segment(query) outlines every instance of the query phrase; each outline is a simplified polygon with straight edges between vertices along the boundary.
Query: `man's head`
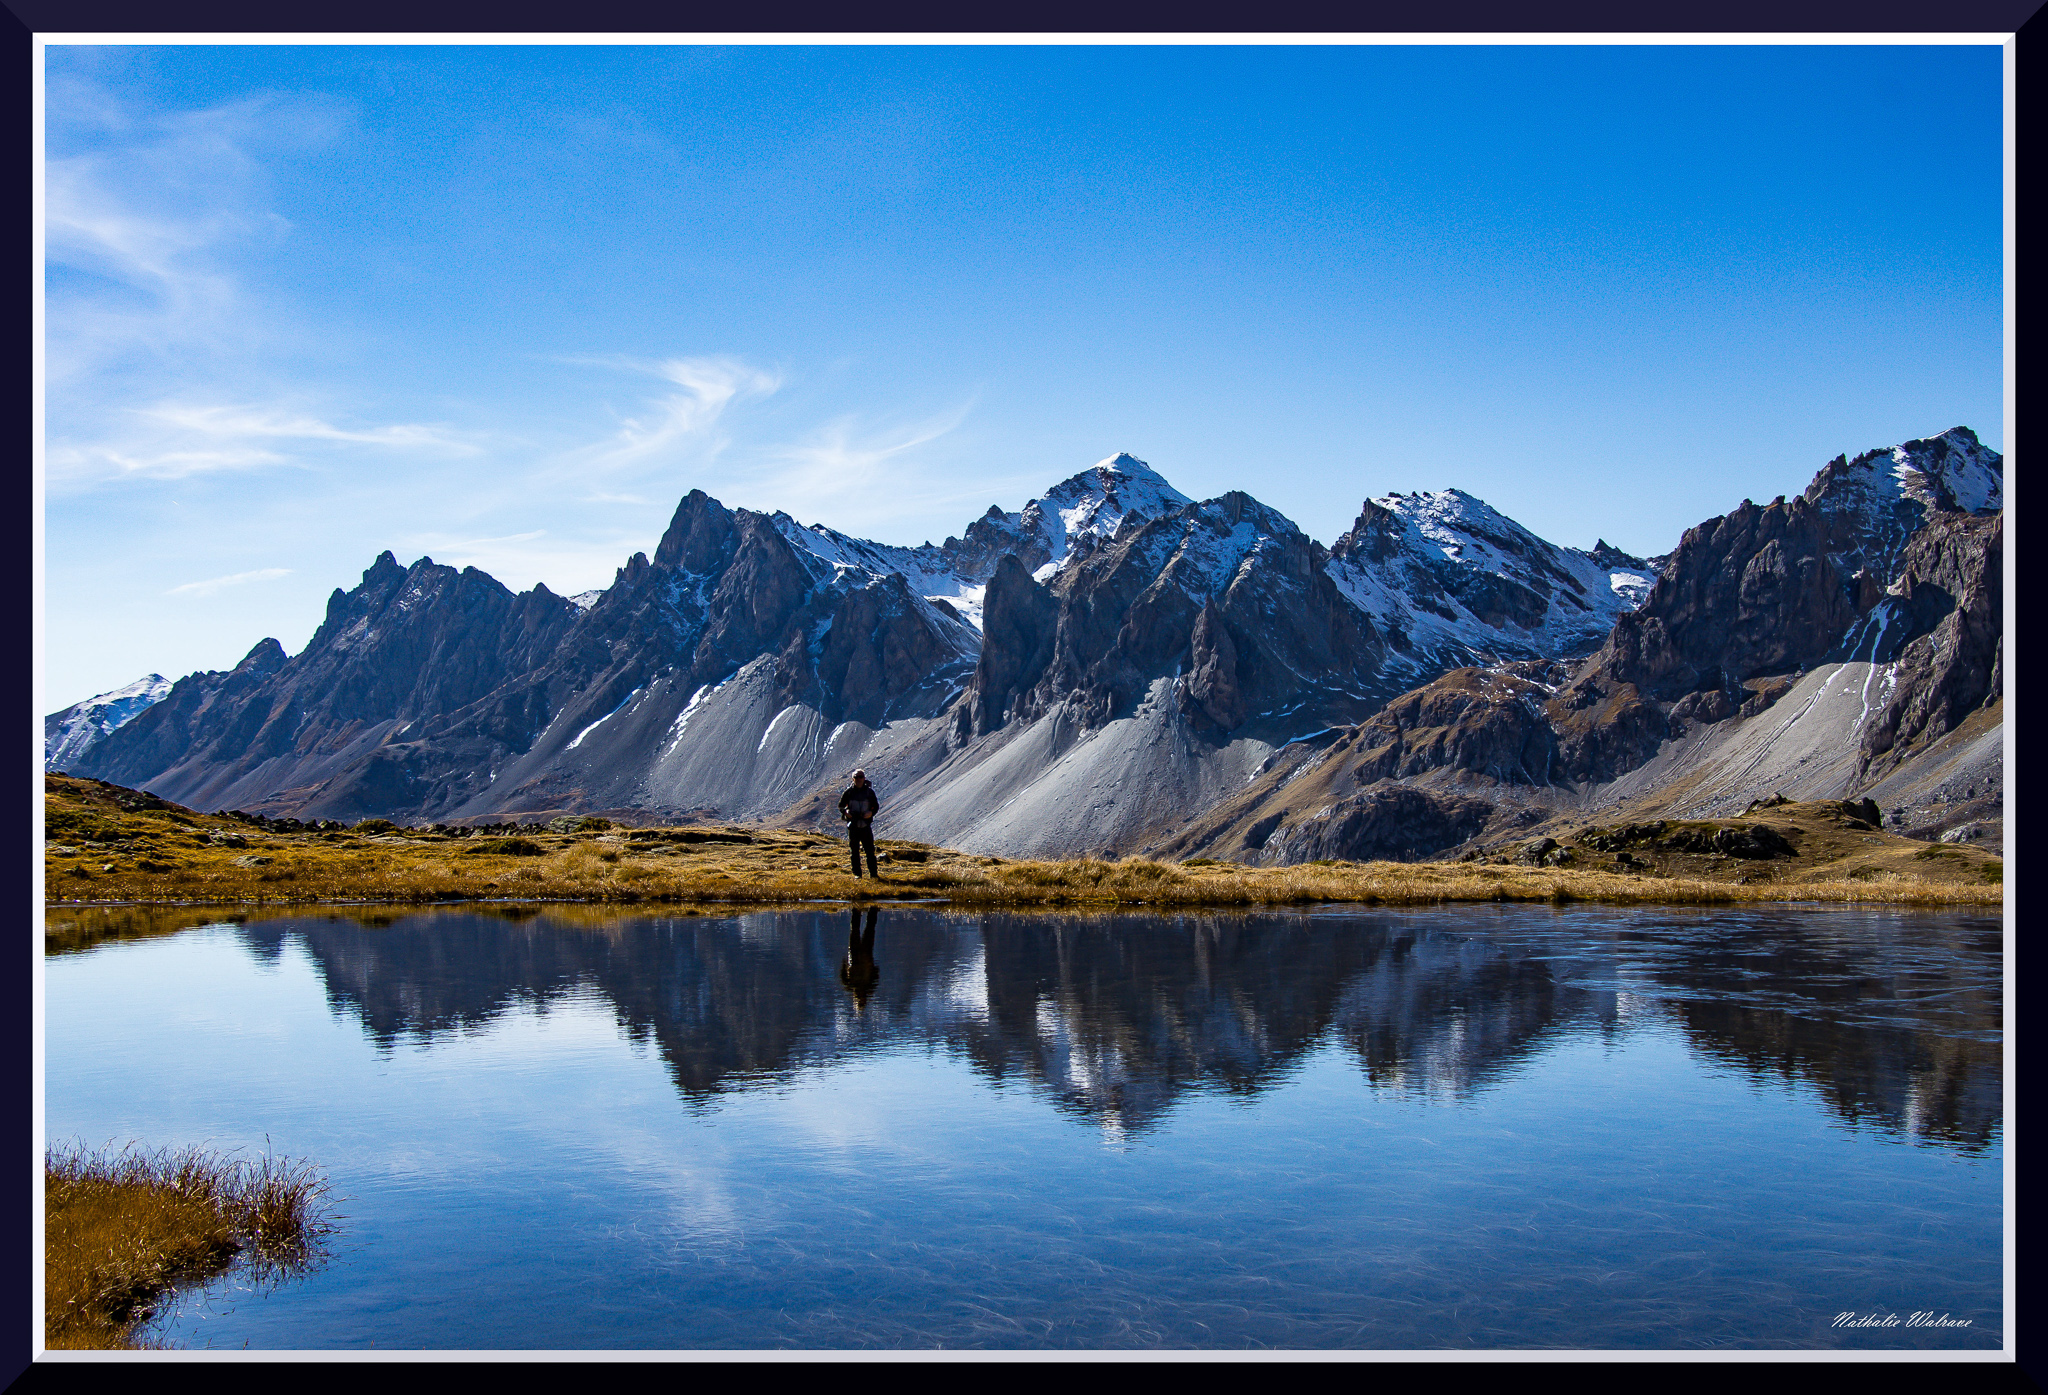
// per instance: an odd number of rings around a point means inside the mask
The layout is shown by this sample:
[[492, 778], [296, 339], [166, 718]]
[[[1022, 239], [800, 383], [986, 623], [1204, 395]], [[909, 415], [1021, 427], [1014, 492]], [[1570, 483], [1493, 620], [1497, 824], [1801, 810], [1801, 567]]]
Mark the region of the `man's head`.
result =
[[868, 783], [866, 772], [862, 769], [856, 769], [852, 774], [853, 781], [858, 785], [864, 785]]

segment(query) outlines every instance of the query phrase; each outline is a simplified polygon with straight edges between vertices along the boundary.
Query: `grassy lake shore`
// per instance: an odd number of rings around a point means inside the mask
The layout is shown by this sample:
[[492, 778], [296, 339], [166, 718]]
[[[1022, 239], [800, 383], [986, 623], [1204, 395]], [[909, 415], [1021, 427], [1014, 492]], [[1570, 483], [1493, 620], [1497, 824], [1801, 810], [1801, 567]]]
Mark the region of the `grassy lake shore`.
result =
[[1406, 905], [1459, 901], [1520, 901], [1695, 904], [1786, 901], [1995, 906], [2003, 901], [2003, 863], [1982, 849], [1913, 842], [1845, 820], [1833, 803], [1785, 806], [1764, 812], [1797, 842], [1797, 854], [1764, 860], [1674, 852], [1651, 840], [1640, 854], [1595, 854], [1596, 837], [1565, 851], [1566, 866], [1538, 866], [1509, 861], [1318, 863], [1268, 868], [1208, 860], [1009, 859], [882, 839], [883, 876], [856, 879], [847, 872], [845, 843], [810, 830], [753, 827], [589, 828], [575, 831], [402, 829], [374, 820], [348, 828], [276, 830], [228, 815], [205, 815], [99, 782], [49, 775], [46, 779], [45, 899], [48, 905], [140, 904], [277, 905], [354, 902], [405, 904], [510, 900], [576, 901], [626, 905], [734, 905], [930, 898], [970, 907], [1118, 905], [1219, 908], [1328, 902]]

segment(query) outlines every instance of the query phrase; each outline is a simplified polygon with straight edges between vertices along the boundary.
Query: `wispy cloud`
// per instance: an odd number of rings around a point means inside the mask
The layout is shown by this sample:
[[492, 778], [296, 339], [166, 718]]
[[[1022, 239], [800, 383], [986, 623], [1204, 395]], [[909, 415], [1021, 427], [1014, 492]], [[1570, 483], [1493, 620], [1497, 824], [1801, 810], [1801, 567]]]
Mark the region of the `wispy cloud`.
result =
[[46, 255], [51, 268], [49, 358], [52, 383], [149, 364], [158, 370], [184, 368], [202, 348], [208, 358], [230, 348], [249, 353], [273, 331], [270, 317], [259, 314], [229, 268], [241, 247], [287, 235], [290, 225], [269, 207], [267, 168], [279, 158], [329, 141], [346, 122], [339, 106], [318, 97], [267, 95], [194, 111], [140, 112], [103, 88], [71, 76], [53, 80], [46, 105], [50, 122], [45, 201]]
[[475, 454], [478, 447], [445, 426], [411, 423], [356, 429], [339, 427], [308, 414], [281, 409], [234, 406], [163, 406], [138, 410], [138, 414], [197, 434], [230, 439], [277, 439], [342, 442], [401, 448], [427, 448], [459, 454]]
[[976, 402], [971, 398], [947, 411], [908, 423], [872, 424], [850, 415], [835, 418], [792, 444], [770, 448], [749, 483], [751, 495], [801, 507], [807, 521], [826, 521], [841, 529], [899, 522], [906, 514], [957, 500], [986, 499], [993, 481], [974, 473], [961, 471], [950, 453], [932, 457], [921, 450], [958, 430], [971, 414]]
[[777, 454], [789, 465], [782, 473], [784, 483], [799, 489], [819, 488], [838, 491], [864, 490], [872, 487], [883, 473], [882, 465], [957, 429], [974, 406], [971, 399], [948, 413], [907, 427], [863, 432], [856, 417], [843, 416], [816, 430], [805, 442], [785, 448]]
[[307, 463], [307, 450], [376, 449], [466, 453], [476, 448], [444, 427], [414, 423], [357, 423], [306, 407], [326, 394], [277, 380], [309, 335], [297, 317], [243, 280], [240, 270], [249, 249], [290, 236], [291, 226], [271, 208], [270, 172], [286, 159], [332, 141], [349, 123], [344, 107], [318, 95], [261, 95], [200, 110], [148, 110], [87, 78], [61, 73], [51, 79], [45, 206], [48, 310], [48, 467], [52, 484], [62, 490], [124, 480], [164, 480]]
[[288, 463], [288, 458], [271, 451], [255, 449], [152, 449], [147, 446], [97, 444], [56, 446], [48, 456], [52, 480], [75, 482], [96, 478], [129, 476], [176, 479], [205, 473], [255, 468]]
[[702, 459], [717, 454], [729, 441], [719, 426], [728, 409], [739, 400], [772, 394], [783, 385], [780, 375], [731, 356], [704, 356], [645, 360], [626, 358], [580, 358], [567, 361], [614, 368], [658, 379], [676, 388], [645, 400], [633, 416], [621, 415], [612, 434], [574, 453], [576, 465], [612, 469], [668, 461], [686, 451]]
[[291, 568], [264, 568], [185, 584], [171, 588], [165, 595], [206, 597], [232, 586], [274, 580], [291, 574]]
[[473, 441], [445, 426], [415, 423], [348, 427], [292, 407], [176, 403], [128, 409], [114, 416], [126, 428], [112, 439], [54, 444], [48, 456], [52, 481], [73, 484], [108, 478], [178, 479], [204, 473], [306, 463], [305, 451], [369, 447], [402, 452], [424, 451], [446, 456], [475, 455], [479, 448]]

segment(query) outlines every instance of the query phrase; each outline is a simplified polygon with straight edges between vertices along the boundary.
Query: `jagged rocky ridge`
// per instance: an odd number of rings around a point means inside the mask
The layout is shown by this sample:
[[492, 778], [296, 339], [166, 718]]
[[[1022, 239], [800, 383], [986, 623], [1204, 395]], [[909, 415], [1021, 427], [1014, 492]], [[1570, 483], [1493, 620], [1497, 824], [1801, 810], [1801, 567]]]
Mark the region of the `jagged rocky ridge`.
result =
[[[1111, 457], [1014, 513], [995, 508], [940, 546], [891, 547], [721, 504], [696, 490], [682, 501], [652, 558], [636, 554], [603, 592], [563, 600], [540, 588], [516, 597], [483, 574], [382, 557], [296, 657], [266, 640], [234, 672], [192, 675], [71, 768], [197, 805], [306, 817], [476, 820], [599, 811], [653, 818], [823, 819], [850, 766], [865, 763], [883, 790], [887, 833], [1012, 854], [1221, 849], [1265, 860], [1429, 854], [1501, 822], [1497, 798], [1445, 789], [1398, 796], [1367, 786], [1460, 781], [1579, 797], [1655, 760], [1675, 734], [1768, 704], [1802, 668], [1831, 657], [1889, 666], [1867, 769], [1878, 774], [1979, 708], [1999, 662], [1997, 592], [1966, 581], [1996, 567], [2000, 459], [1963, 431], [1830, 465], [1804, 497], [1708, 521], [1665, 560], [1554, 547], [1458, 491], [1367, 500], [1356, 525], [1327, 550], [1247, 494], [1193, 502], [1133, 456]], [[1302, 835], [1275, 790], [1335, 761], [1346, 762], [1344, 834]]]
[[[1801, 496], [1742, 507], [1687, 531], [1640, 606], [1619, 614], [1601, 647], [1578, 665], [1531, 661], [1450, 670], [1320, 748], [1284, 761], [1159, 849], [1285, 862], [1316, 856], [1365, 857], [1405, 843], [1437, 853], [1488, 833], [1504, 839], [1558, 814], [1640, 802], [1703, 815], [1736, 812], [1745, 801], [1782, 788], [1804, 798], [1876, 794], [1900, 827], [1924, 826], [1937, 803], [1959, 822], [1996, 820], [2003, 773], [1995, 744], [2002, 663], [2002, 459], [1961, 427], [1940, 436], [1829, 463]], [[1383, 782], [1428, 785], [1389, 799]]]
[[[1131, 455], [1117, 455], [1073, 477], [1013, 514], [995, 508], [939, 547], [890, 548], [776, 515], [726, 509], [699, 491], [684, 498], [653, 556], [635, 555], [603, 592], [566, 601], [540, 588], [517, 598], [482, 574], [381, 557], [354, 593], [335, 593], [327, 622], [299, 656], [266, 641], [235, 672], [192, 675], [120, 740], [74, 768], [206, 804], [309, 817], [476, 817], [570, 808], [769, 817], [801, 805], [857, 760], [886, 772], [898, 790], [922, 779], [938, 804], [986, 812], [988, 761], [1029, 732], [1049, 765], [1113, 727], [1173, 731], [1182, 782], [1160, 781], [1146, 752], [1123, 742], [1132, 792], [1198, 801], [1281, 741], [1366, 714], [1400, 687], [1412, 666], [1392, 665], [1378, 625], [1339, 588], [1334, 558], [1279, 515], [1242, 493], [1197, 504]], [[1127, 842], [1154, 818], [1142, 797], [1090, 832], [1039, 814], [1032, 825], [1040, 842], [1104, 836]], [[1491, 623], [1468, 614], [1466, 655], [1510, 645]], [[1409, 569], [1455, 580], [1461, 565], [1436, 546]], [[994, 764], [1008, 776], [1035, 774], [1021, 749]]]

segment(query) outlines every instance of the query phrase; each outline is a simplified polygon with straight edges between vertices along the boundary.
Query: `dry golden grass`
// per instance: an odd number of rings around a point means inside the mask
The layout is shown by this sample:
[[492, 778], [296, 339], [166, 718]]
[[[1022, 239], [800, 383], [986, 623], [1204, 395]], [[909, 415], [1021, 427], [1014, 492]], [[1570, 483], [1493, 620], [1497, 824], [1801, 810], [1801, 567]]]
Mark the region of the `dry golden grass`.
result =
[[1143, 859], [1012, 860], [884, 839], [884, 876], [856, 879], [847, 872], [845, 843], [803, 830], [620, 830], [598, 833], [462, 836], [424, 830], [272, 833], [227, 819], [179, 810], [122, 811], [84, 782], [55, 776], [46, 779], [45, 891], [47, 903], [287, 904], [535, 899], [603, 902], [760, 904], [925, 897], [978, 906], [1143, 904], [1182, 907], [1338, 902], [1405, 904], [1476, 900], [1707, 903], [1802, 901], [1994, 905], [2002, 901], [2002, 866], [1995, 858], [1892, 839], [1858, 857], [1761, 868], [1749, 863], [1712, 876], [1677, 866], [1626, 871], [1468, 863], [1338, 863], [1266, 868], [1198, 859], [1176, 864]]
[[240, 1260], [259, 1279], [283, 1278], [317, 1264], [333, 1228], [324, 1180], [307, 1164], [271, 1158], [243, 1162], [197, 1150], [96, 1152], [79, 1147], [50, 1151], [45, 1161], [45, 1345], [54, 1349], [126, 1349], [138, 1345], [138, 1332], [173, 1290], [211, 1280]]

